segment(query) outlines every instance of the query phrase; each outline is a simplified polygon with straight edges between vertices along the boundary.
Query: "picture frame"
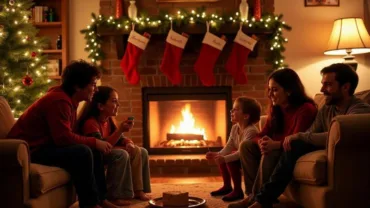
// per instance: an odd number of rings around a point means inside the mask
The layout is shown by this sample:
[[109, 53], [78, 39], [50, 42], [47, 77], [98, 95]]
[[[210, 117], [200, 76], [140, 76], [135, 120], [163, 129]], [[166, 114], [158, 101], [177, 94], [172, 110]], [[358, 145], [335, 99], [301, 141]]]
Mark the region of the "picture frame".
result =
[[336, 7], [340, 6], [340, 0], [304, 0], [305, 7], [309, 7], [326, 6], [332, 6]]
[[210, 2], [208, 3], [217, 2], [221, 0], [156, 0], [157, 3], [199, 3]]

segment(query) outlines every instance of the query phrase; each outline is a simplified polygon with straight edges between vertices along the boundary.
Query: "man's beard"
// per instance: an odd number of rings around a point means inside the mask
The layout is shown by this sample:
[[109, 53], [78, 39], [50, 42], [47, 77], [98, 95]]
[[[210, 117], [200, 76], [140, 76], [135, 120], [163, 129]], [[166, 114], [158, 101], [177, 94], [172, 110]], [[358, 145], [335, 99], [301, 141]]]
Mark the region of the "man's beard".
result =
[[336, 96], [335, 94], [325, 94], [324, 92], [325, 98], [325, 105], [335, 105], [341, 100], [340, 96]]

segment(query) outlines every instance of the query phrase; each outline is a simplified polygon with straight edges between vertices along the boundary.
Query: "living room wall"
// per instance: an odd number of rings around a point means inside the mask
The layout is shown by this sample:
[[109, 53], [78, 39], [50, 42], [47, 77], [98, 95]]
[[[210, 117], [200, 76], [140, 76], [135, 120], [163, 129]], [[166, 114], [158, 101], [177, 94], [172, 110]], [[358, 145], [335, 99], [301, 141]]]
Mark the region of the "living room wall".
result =
[[[342, 57], [323, 55], [331, 32], [333, 21], [338, 18], [345, 17], [364, 17], [363, 0], [340, 0], [340, 7], [304, 7], [304, 0], [275, 0], [275, 13], [283, 13], [285, 21], [294, 28], [285, 34], [289, 40], [285, 54], [287, 63], [298, 72], [311, 97], [320, 90], [321, 82], [320, 69], [333, 63], [342, 61]], [[79, 31], [90, 23], [90, 13], [99, 13], [99, 0], [77, 0], [79, 1], [70, 0], [70, 43], [69, 47], [70, 51], [70, 60], [81, 59], [86, 59], [88, 54], [84, 51], [85, 41]], [[370, 76], [370, 64], [365, 64], [365, 55], [357, 55], [356, 59], [359, 63], [357, 71], [360, 77], [360, 82], [357, 91], [370, 89], [370, 84], [367, 80]]]
[[[320, 91], [321, 82], [320, 70], [324, 67], [330, 64], [343, 61], [342, 56], [328, 56], [323, 54], [326, 49], [332, 28], [335, 19], [346, 17], [359, 17], [364, 18], [364, 0], [340, 0], [340, 7], [304, 7], [304, 0], [275, 0], [275, 12], [284, 14], [284, 18], [288, 24], [292, 26], [293, 30], [285, 34], [289, 40], [286, 47], [287, 49], [285, 53], [287, 63], [298, 72], [309, 94], [314, 95]], [[357, 71], [360, 78], [359, 85], [356, 91], [361, 91], [366, 89], [370, 89], [370, 83], [368, 80], [370, 76], [370, 66], [369, 61], [365, 64], [365, 55], [356, 55], [356, 59], [359, 63]]]

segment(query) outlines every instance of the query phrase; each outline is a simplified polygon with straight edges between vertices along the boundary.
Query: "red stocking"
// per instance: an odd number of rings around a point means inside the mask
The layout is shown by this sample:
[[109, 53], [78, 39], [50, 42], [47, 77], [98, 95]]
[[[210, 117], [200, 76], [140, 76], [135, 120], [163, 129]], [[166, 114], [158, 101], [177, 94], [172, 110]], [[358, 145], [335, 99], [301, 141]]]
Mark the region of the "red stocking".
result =
[[229, 57], [225, 66], [226, 70], [231, 74], [237, 84], [245, 84], [247, 83], [247, 79], [246, 75], [244, 71], [244, 65], [246, 64], [247, 58], [249, 54], [253, 49], [257, 41], [243, 33], [240, 29], [236, 37], [235, 37], [233, 46], [232, 51]]
[[160, 70], [165, 74], [172, 84], [177, 85], [181, 83], [181, 76], [179, 66], [184, 48], [187, 42], [188, 38], [175, 32], [171, 29], [167, 37], [166, 41], [166, 45], [164, 53], [164, 56], [161, 63]]
[[137, 66], [140, 60], [140, 58], [147, 45], [149, 41], [150, 35], [146, 33], [146, 34], [143, 36], [133, 30], [132, 30], [128, 39], [128, 42], [125, 53], [121, 61], [120, 65], [122, 70], [126, 76], [126, 78], [130, 84], [138, 84], [139, 80], [140, 80], [140, 76], [137, 71]]
[[214, 66], [226, 42], [225, 40], [214, 35], [210, 33], [207, 28], [207, 32], [203, 40], [201, 49], [200, 54], [196, 62], [194, 67], [195, 71], [198, 75], [203, 85], [207, 86], [211, 86], [215, 84], [215, 79], [213, 74]]

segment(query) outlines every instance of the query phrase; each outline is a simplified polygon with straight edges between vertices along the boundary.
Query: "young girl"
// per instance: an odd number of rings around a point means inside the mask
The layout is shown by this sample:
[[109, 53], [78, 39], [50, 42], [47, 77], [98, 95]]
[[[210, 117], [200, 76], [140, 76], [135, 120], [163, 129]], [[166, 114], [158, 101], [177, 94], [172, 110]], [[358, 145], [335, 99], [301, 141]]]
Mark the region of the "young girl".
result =
[[[245, 140], [249, 140], [253, 138], [258, 134], [258, 129], [253, 125], [258, 122], [260, 118], [261, 108], [259, 103], [254, 99], [246, 97], [238, 97], [233, 104], [233, 108], [231, 111], [231, 120], [234, 124], [231, 130], [227, 145], [219, 152], [208, 152], [205, 157], [209, 160], [215, 160], [219, 167], [223, 180], [224, 186], [217, 190], [210, 193], [214, 196], [226, 195], [221, 200], [228, 201], [232, 201], [244, 198], [244, 195], [241, 186], [241, 170], [240, 158], [238, 149], [241, 142]], [[234, 185], [234, 189], [232, 189], [231, 182], [231, 178]]]
[[99, 86], [98, 91], [94, 95], [91, 102], [86, 105], [79, 120], [79, 131], [86, 135], [92, 136], [107, 141], [116, 147], [108, 154], [103, 156], [108, 165], [107, 174], [107, 179], [108, 199], [118, 206], [131, 204], [123, 199], [134, 198], [142, 200], [149, 200], [149, 198], [145, 193], [151, 193], [148, 154], [146, 149], [136, 146], [130, 139], [123, 137], [123, 132], [128, 131], [133, 127], [133, 121], [129, 120], [123, 121], [120, 125], [116, 125], [114, 118], [117, 114], [119, 105], [117, 92], [112, 88], [105, 86]]

